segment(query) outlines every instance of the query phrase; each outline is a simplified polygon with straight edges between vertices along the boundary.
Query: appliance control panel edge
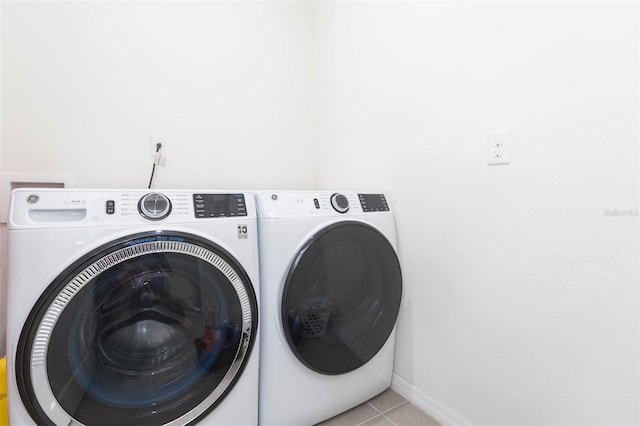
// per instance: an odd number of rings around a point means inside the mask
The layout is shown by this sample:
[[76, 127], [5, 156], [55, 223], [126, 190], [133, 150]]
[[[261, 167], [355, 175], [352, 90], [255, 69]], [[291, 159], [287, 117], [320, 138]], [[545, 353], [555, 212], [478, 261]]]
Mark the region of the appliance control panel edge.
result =
[[337, 192], [323, 191], [319, 192], [311, 191], [266, 191], [257, 194], [257, 208], [261, 217], [284, 217], [307, 216], [336, 216], [382, 212], [390, 212], [391, 210], [385, 194], [369, 192]]
[[34, 227], [60, 227], [137, 224], [199, 222], [205, 219], [217, 219], [247, 217], [255, 217], [254, 200], [252, 194], [232, 191], [227, 192], [199, 190], [194, 191], [158, 190], [98, 190], [23, 188], [12, 191], [9, 228]]

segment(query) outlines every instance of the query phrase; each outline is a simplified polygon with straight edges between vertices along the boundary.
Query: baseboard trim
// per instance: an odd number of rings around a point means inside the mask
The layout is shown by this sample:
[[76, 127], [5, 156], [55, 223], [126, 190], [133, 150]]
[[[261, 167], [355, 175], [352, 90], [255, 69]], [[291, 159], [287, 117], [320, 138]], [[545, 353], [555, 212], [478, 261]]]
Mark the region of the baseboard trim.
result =
[[424, 410], [432, 417], [444, 425], [449, 426], [469, 426], [474, 424], [460, 414], [450, 409], [420, 390], [403, 378], [397, 374], [393, 372], [391, 388], [410, 402]]

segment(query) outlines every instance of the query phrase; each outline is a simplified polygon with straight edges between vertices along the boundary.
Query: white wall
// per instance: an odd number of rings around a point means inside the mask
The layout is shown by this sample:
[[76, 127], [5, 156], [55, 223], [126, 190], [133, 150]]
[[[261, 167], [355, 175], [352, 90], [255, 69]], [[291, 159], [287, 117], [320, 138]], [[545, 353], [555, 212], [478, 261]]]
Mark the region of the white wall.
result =
[[[166, 137], [166, 167], [157, 168], [154, 188], [253, 188], [264, 187], [308, 188], [314, 185], [311, 88], [313, 73], [313, 9], [311, 4], [287, 2], [2, 2], [1, 26], [2, 172], [71, 173], [77, 187], [147, 187], [152, 163], [150, 148], [152, 134]], [[0, 253], [0, 289], [4, 288], [4, 253]], [[4, 352], [4, 327], [0, 327], [0, 354]], [[3, 229], [0, 248], [6, 246]]]
[[77, 187], [142, 187], [147, 185], [151, 167], [150, 134], [159, 134], [167, 139], [167, 166], [158, 170], [156, 187], [209, 187], [250, 188], [262, 185], [310, 187], [313, 183], [311, 125], [312, 9], [309, 4], [280, 2], [2, 2], [2, 171], [73, 173]]
[[[582, 2], [449, 2], [443, 3], [353, 2], [320, 4], [317, 8], [317, 112], [318, 173], [320, 186], [387, 190], [396, 209], [405, 291], [398, 329], [396, 372], [420, 392], [477, 424], [639, 424], [638, 360], [639, 270], [638, 214], [639, 22], [638, 3]], [[486, 134], [509, 127], [512, 135], [512, 164], [505, 166], [486, 166]]]

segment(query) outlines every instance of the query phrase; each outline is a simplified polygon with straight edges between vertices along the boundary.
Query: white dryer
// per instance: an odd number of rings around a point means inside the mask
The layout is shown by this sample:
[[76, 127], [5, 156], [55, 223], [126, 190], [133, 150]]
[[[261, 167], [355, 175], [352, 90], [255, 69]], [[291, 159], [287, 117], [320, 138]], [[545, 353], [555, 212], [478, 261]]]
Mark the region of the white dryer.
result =
[[86, 190], [22, 189], [13, 191], [9, 228], [8, 327], [7, 333], [9, 422], [13, 425], [184, 425], [198, 422], [209, 425], [256, 425], [258, 410], [258, 306], [259, 280], [256, 212], [253, 195], [240, 192], [194, 191]]
[[322, 421], [359, 404], [390, 387], [393, 365], [395, 325], [401, 301], [402, 283], [400, 266], [396, 252], [395, 227], [392, 211], [384, 194], [365, 192], [297, 192], [274, 191], [257, 193], [261, 280], [261, 315], [260, 424], [268, 426], [309, 425]]

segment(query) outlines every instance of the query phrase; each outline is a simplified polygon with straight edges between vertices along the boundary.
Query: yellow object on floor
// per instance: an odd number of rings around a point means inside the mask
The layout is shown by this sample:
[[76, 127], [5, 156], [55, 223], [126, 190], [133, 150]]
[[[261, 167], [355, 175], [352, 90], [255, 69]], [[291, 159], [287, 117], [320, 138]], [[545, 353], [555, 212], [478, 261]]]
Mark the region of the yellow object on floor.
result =
[[0, 426], [8, 426], [8, 410], [6, 394], [7, 385], [6, 382], [6, 357], [2, 357], [0, 360]]

